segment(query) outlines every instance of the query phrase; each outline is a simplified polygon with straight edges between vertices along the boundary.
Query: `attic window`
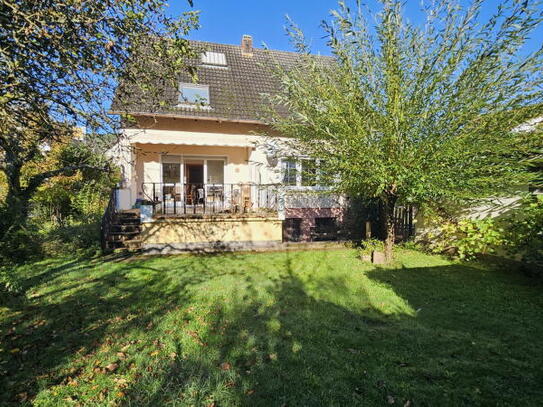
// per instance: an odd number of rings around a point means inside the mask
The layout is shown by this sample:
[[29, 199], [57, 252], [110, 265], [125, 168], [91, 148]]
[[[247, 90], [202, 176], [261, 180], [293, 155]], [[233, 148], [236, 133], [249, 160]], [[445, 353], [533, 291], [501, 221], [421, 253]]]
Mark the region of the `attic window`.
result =
[[201, 61], [204, 65], [212, 67], [219, 67], [226, 68], [227, 64], [226, 57], [224, 53], [212, 52], [207, 51], [209, 52], [204, 52], [201, 57]]
[[204, 106], [209, 105], [209, 85], [199, 85], [195, 84], [179, 83], [179, 94], [178, 101], [180, 105], [200, 105]]

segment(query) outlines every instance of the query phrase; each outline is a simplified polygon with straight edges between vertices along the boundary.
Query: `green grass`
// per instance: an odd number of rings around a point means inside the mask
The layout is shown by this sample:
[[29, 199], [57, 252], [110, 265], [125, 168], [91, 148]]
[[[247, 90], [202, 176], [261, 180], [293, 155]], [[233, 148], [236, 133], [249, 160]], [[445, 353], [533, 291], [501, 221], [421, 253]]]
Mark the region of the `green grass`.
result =
[[357, 260], [354, 250], [329, 251], [87, 260], [69, 259], [51, 260], [19, 268], [28, 296], [0, 308], [0, 405], [74, 406], [79, 405], [172, 406], [177, 405], [214, 406], [383, 405], [393, 401], [403, 407], [409, 400], [412, 405], [543, 405], [543, 297], [541, 284], [511, 271], [468, 266], [410, 251], [399, 251], [397, 266], [378, 269]]

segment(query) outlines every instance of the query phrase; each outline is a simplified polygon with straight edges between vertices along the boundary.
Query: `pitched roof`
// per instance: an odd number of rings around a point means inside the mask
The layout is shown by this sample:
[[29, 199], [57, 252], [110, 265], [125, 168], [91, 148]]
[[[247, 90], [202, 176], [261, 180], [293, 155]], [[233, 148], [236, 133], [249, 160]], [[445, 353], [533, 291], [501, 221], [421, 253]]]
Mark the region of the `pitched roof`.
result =
[[[279, 85], [271, 73], [269, 68], [278, 63], [285, 67], [292, 67], [301, 59], [297, 53], [291, 52], [253, 48], [252, 56], [243, 56], [241, 46], [197, 41], [190, 41], [192, 48], [199, 53], [208, 52], [224, 54], [226, 61], [226, 66], [204, 64], [198, 60], [197, 68], [198, 84], [209, 86], [209, 107], [179, 106], [178, 98], [179, 92], [178, 88], [170, 87], [165, 88], [163, 97], [166, 103], [160, 108], [150, 106], [141, 98], [134, 95], [123, 99], [122, 105], [119, 98], [115, 99], [111, 109], [113, 113], [125, 113], [150, 115], [212, 119], [231, 121], [261, 122], [264, 111], [265, 95], [279, 91]], [[193, 83], [189, 73], [184, 72], [179, 77], [179, 83]]]

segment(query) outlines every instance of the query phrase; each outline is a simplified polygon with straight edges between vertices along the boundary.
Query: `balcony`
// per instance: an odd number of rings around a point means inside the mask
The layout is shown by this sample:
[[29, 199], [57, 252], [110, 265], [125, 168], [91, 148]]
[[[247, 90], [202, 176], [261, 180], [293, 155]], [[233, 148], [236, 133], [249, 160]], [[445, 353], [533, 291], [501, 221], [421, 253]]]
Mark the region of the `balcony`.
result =
[[276, 216], [279, 209], [280, 186], [275, 184], [260, 184], [248, 183], [226, 184], [178, 183], [142, 183], [141, 188], [141, 194], [143, 198], [138, 200], [137, 205], [151, 211], [148, 215], [154, 218], [167, 217], [183, 217], [209, 215], [218, 216]]

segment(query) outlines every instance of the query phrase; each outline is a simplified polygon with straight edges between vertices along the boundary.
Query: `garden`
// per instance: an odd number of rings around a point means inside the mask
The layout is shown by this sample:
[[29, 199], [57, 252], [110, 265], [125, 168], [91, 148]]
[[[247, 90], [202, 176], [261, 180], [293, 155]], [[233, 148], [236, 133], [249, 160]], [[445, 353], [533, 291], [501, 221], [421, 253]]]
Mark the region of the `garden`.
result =
[[70, 257], [45, 260], [18, 268], [27, 297], [13, 297], [0, 308], [0, 405], [70, 406], [75, 405], [136, 405], [140, 406], [319, 405], [537, 405], [542, 403], [543, 354], [535, 344], [543, 334], [541, 283], [520, 273], [507, 263], [465, 263], [406, 249], [398, 249], [395, 264], [377, 267], [360, 260], [357, 249], [203, 256], [127, 257], [119, 255], [90, 259]]

